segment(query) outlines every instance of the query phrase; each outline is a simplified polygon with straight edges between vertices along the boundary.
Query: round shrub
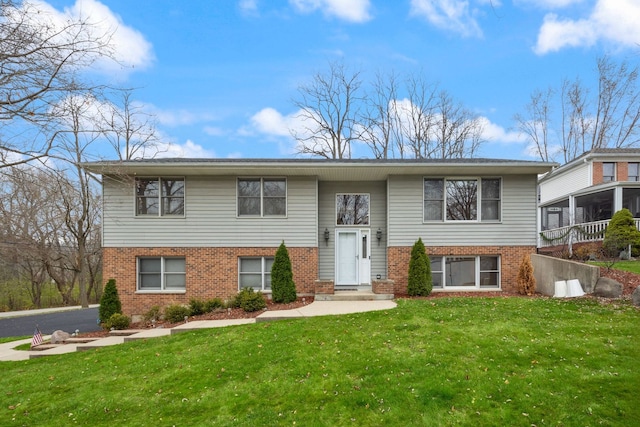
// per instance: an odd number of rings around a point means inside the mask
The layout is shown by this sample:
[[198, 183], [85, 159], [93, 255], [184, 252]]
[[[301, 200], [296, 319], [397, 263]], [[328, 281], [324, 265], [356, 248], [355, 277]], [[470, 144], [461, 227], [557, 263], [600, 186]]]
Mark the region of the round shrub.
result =
[[190, 315], [195, 316], [203, 314], [206, 312], [205, 305], [205, 301], [193, 298], [189, 301]]
[[171, 323], [176, 323], [184, 321], [184, 319], [190, 315], [190, 308], [182, 305], [176, 304], [165, 307], [164, 312], [164, 316], [165, 320]]
[[104, 323], [105, 329], [110, 329], [121, 330], [126, 329], [129, 327], [131, 319], [127, 316], [123, 314], [119, 313], [113, 313], [106, 323]]
[[239, 293], [236, 298], [237, 304], [241, 308], [246, 312], [252, 312], [260, 310], [266, 308], [266, 302], [261, 292], [256, 292], [251, 288], [243, 288]]
[[143, 319], [147, 322], [156, 321], [160, 319], [161, 315], [161, 310], [160, 306], [156, 305], [154, 305], [144, 314]]
[[207, 300], [205, 303], [205, 312], [212, 312], [218, 309], [221, 309], [225, 307], [225, 305], [221, 298], [215, 298], [213, 299]]

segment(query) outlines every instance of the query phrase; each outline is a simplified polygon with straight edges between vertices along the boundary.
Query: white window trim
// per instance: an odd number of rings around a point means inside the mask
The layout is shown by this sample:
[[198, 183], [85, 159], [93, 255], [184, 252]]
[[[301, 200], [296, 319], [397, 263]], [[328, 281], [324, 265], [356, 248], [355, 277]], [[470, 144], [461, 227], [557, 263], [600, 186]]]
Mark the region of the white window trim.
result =
[[[502, 223], [503, 219], [503, 178], [498, 176], [453, 177], [435, 176], [424, 176], [422, 180], [422, 214], [423, 224], [444, 223], [458, 223], [463, 224], [474, 223], [497, 224]], [[473, 220], [453, 220], [447, 219], [446, 210], [447, 197], [446, 186], [448, 181], [463, 181], [466, 180], [474, 180], [478, 183], [477, 200], [477, 219]], [[425, 180], [443, 180], [442, 219], [425, 219], [424, 199], [424, 184]], [[499, 180], [500, 186], [499, 213], [499, 220], [492, 219], [482, 220], [482, 180], [493, 180], [495, 179]]]
[[[287, 177], [271, 177], [267, 176], [261, 177], [250, 177], [245, 176], [241, 177], [237, 177], [235, 185], [236, 187], [236, 219], [253, 219], [257, 218], [280, 219], [286, 219], [288, 216], [288, 205], [289, 199], [288, 194], [289, 186]], [[264, 215], [264, 203], [263, 184], [265, 179], [270, 180], [283, 180], [285, 183], [285, 215]], [[238, 185], [239, 181], [244, 180], [260, 180], [260, 215], [240, 215], [238, 203], [239, 196]]]
[[[442, 287], [434, 287], [433, 291], [449, 292], [474, 290], [475, 291], [499, 291], [502, 289], [501, 284], [502, 273], [501, 256], [493, 254], [486, 254], [484, 255], [469, 255], [429, 256], [430, 259], [439, 258], [441, 261], [441, 266], [442, 270], [440, 271]], [[446, 262], [447, 258], [475, 258], [475, 286], [451, 286], [447, 287], [445, 273], [446, 275]], [[480, 281], [480, 276], [481, 272], [497, 272], [498, 276], [498, 287], [482, 287]], [[480, 270], [480, 257], [493, 257], [497, 258], [498, 270]]]
[[[134, 202], [134, 218], [171, 218], [178, 219], [186, 217], [187, 197], [187, 182], [186, 177], [182, 176], [136, 176], [134, 180], [133, 192]], [[157, 215], [149, 214], [138, 214], [138, 202], [137, 187], [136, 182], [139, 180], [146, 180], [155, 179], [160, 182], [163, 180], [183, 180], [183, 214], [165, 215], [162, 214], [162, 194], [161, 185], [159, 185], [158, 204], [159, 207]]]
[[[176, 256], [138, 256], [136, 259], [136, 293], [153, 294], [182, 294], [186, 293], [186, 257]], [[145, 259], [157, 259], [158, 257], [161, 261], [161, 270], [160, 275], [161, 281], [161, 285], [160, 289], [140, 289], [140, 260]], [[165, 259], [185, 259], [185, 289], [165, 289]], [[177, 272], [173, 272], [169, 274], [177, 274]]]
[[256, 272], [252, 272], [242, 273], [241, 268], [241, 260], [246, 259], [261, 259], [261, 289], [257, 290], [266, 294], [270, 294], [272, 291], [272, 289], [265, 289], [266, 281], [266, 265], [267, 259], [274, 259], [274, 256], [239, 256], [238, 259], [238, 291], [242, 290], [241, 281], [240, 279], [243, 274], [257, 274]]

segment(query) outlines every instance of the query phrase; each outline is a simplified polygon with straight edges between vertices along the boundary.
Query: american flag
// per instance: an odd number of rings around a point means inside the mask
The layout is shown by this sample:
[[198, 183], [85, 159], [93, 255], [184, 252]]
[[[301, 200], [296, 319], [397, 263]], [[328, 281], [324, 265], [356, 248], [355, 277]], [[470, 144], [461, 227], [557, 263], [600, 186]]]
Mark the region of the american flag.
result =
[[43, 340], [42, 335], [39, 329], [39, 328], [36, 327], [34, 334], [32, 339], [31, 346], [34, 347], [43, 343]]

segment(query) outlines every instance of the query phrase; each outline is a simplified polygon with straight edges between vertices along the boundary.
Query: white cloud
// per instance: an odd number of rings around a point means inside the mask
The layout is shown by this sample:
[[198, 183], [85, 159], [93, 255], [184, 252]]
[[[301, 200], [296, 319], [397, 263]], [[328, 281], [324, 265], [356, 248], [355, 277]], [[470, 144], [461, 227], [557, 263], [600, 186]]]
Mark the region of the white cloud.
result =
[[211, 158], [216, 157], [214, 152], [206, 149], [200, 145], [188, 139], [184, 144], [168, 143], [164, 143], [158, 144], [157, 151], [155, 155], [156, 158]]
[[[206, 112], [195, 112], [183, 109], [175, 110], [164, 110], [152, 104], [146, 104], [140, 109], [142, 109], [155, 117], [160, 125], [170, 127], [174, 127], [186, 125], [191, 125], [197, 123], [215, 120], [215, 116], [213, 114]], [[212, 127], [206, 127], [204, 132], [211, 134], [214, 128]]]
[[371, 17], [369, 10], [371, 6], [370, 0], [289, 0], [290, 4], [301, 13], [311, 13], [320, 10], [327, 16], [333, 16], [346, 21], [359, 23], [369, 21]]
[[586, 0], [514, 0], [514, 4], [529, 4], [540, 8], [547, 9], [554, 9], [565, 8], [572, 5], [582, 3]]
[[526, 137], [518, 132], [508, 131], [501, 126], [491, 122], [487, 117], [481, 117], [480, 120], [483, 127], [482, 138], [490, 143], [498, 142], [501, 143], [521, 143], [526, 141]]
[[549, 14], [545, 17], [544, 22], [540, 30], [537, 43], [534, 49], [536, 53], [541, 55], [568, 47], [589, 47], [600, 41], [605, 41], [617, 46], [629, 47], [636, 46], [640, 38], [640, 3], [636, 0], [597, 0], [594, 8], [588, 18], [574, 20], [560, 18], [555, 14]]
[[258, 14], [258, 1], [256, 0], [240, 0], [238, 5], [239, 5], [240, 10], [243, 15], [253, 16]]
[[482, 37], [483, 33], [475, 17], [478, 11], [474, 8], [471, 8], [468, 0], [411, 0], [411, 15], [422, 17], [438, 28], [457, 33], [465, 37]]
[[251, 123], [256, 130], [262, 133], [275, 136], [284, 137], [290, 137], [290, 127], [295, 124], [295, 117], [297, 114], [294, 115], [284, 116], [279, 112], [272, 108], [264, 108], [251, 117]]
[[123, 78], [132, 71], [149, 67], [155, 59], [151, 45], [140, 32], [124, 24], [121, 18], [112, 12], [108, 7], [96, 0], [78, 0], [70, 7], [65, 7], [63, 11], [59, 11], [46, 2], [39, 0], [31, 0], [28, 5], [23, 3], [23, 7], [35, 7], [40, 13], [30, 13], [29, 17], [35, 24], [39, 24], [43, 28], [49, 28], [54, 32], [60, 31], [71, 22], [85, 21], [90, 25], [91, 35], [95, 38], [107, 37], [112, 58], [94, 56], [91, 69], [118, 78]]

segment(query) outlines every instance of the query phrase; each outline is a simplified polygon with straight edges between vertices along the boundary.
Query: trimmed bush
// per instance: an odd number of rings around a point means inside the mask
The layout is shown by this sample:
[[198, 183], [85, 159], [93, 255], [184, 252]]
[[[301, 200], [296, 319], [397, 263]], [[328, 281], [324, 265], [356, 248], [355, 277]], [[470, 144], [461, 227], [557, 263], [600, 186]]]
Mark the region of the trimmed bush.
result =
[[235, 305], [240, 308], [241, 308], [246, 312], [252, 312], [260, 310], [266, 308], [266, 302], [261, 292], [256, 292], [251, 288], [243, 288], [238, 294], [235, 299]]
[[636, 228], [633, 216], [628, 209], [624, 208], [615, 213], [609, 223], [605, 231], [605, 235], [603, 243], [603, 248], [606, 256], [613, 258], [617, 258], [621, 251], [626, 251], [631, 244], [632, 249], [632, 254], [637, 254], [640, 244], [640, 231]]
[[100, 321], [104, 323], [110, 319], [113, 314], [118, 313], [122, 313], [121, 304], [117, 290], [115, 279], [109, 279], [105, 287], [100, 301], [99, 314]]
[[408, 286], [407, 291], [410, 296], [426, 296], [430, 294], [432, 290], [432, 278], [431, 274], [430, 261], [426, 253], [425, 247], [420, 237], [414, 244], [412, 248], [408, 274]]
[[130, 324], [131, 319], [127, 316], [123, 314], [119, 313], [114, 313], [104, 324], [105, 329], [123, 330], [128, 328]]
[[533, 272], [533, 268], [530, 257], [529, 255], [525, 255], [522, 260], [519, 270], [517, 278], [518, 292], [524, 295], [534, 295], [536, 288], [536, 281]]
[[165, 320], [171, 323], [176, 323], [184, 321], [186, 316], [187, 318], [190, 314], [190, 308], [182, 305], [175, 304], [165, 307], [164, 312], [164, 316]]
[[154, 305], [144, 314], [143, 319], [147, 322], [156, 321], [160, 319], [161, 315], [161, 310], [160, 306], [156, 305]]
[[272, 300], [276, 303], [289, 303], [295, 301], [297, 297], [295, 285], [293, 278], [292, 267], [288, 251], [283, 241], [276, 252], [274, 262], [271, 269], [271, 278]]
[[206, 312], [206, 307], [205, 302], [206, 301], [193, 298], [191, 298], [189, 304], [190, 314], [191, 316], [195, 316], [203, 314]]
[[225, 305], [221, 298], [215, 298], [213, 299], [207, 300], [205, 303], [205, 312], [209, 313], [214, 311], [218, 309], [222, 309], [225, 308]]

